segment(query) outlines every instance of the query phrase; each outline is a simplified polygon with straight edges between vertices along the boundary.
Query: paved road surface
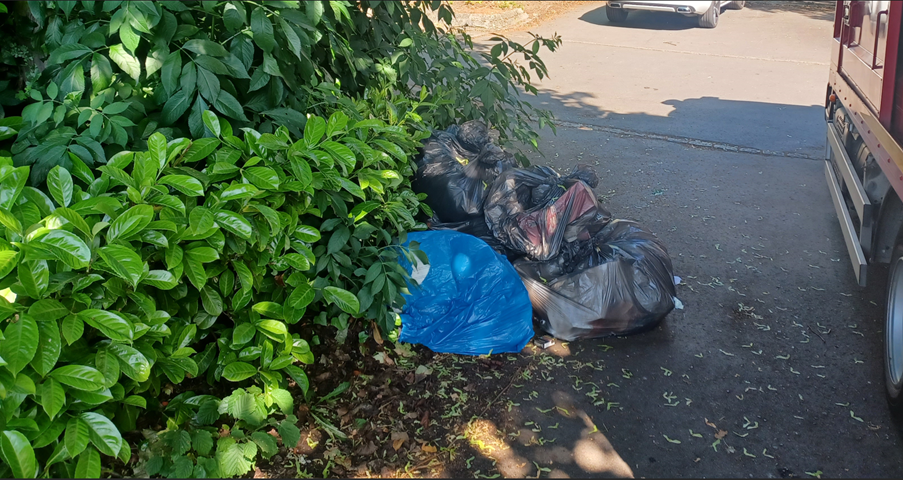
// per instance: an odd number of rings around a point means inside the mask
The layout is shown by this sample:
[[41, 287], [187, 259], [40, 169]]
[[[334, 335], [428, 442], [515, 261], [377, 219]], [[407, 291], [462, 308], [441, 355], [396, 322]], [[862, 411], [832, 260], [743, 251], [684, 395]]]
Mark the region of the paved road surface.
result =
[[667, 244], [682, 282], [677, 291], [686, 308], [671, 314], [657, 330], [636, 337], [576, 342], [553, 349], [524, 386], [508, 391], [510, 412], [499, 411], [489, 420], [500, 425], [524, 425], [522, 437], [509, 437], [505, 453], [491, 454], [501, 475], [681, 477], [903, 477], [903, 445], [887, 411], [882, 388], [883, 272], [877, 272], [870, 290], [856, 287], [823, 175], [824, 128], [822, 107], [828, 68], [831, 13], [789, 9], [781, 2], [725, 11], [716, 30], [696, 29], [692, 18], [646, 13], [632, 14], [624, 26], [610, 25], [601, 6], [581, 8], [536, 29], [536, 33], [560, 33], [565, 41], [560, 52], [545, 56], [552, 78], [545, 81], [537, 101], [565, 122], [557, 136], [545, 136], [546, 162], [564, 170], [580, 162], [594, 164], [603, 179], [598, 192], [608, 196], [607, 206], [616, 216], [636, 219], [652, 228]]

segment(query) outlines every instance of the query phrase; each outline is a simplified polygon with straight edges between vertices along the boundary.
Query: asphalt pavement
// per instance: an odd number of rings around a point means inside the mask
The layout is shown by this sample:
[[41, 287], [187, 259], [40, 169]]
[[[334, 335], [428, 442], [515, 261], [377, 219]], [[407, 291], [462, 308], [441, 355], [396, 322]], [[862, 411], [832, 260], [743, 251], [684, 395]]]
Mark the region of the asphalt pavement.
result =
[[[833, 16], [829, 10], [788, 6], [788, 2], [749, 2], [746, 10], [725, 10], [717, 29], [696, 29], [694, 20], [670, 14], [632, 13], [624, 25], [610, 25], [601, 4], [577, 9], [533, 30], [541, 34], [560, 33], [565, 41], [560, 51], [543, 56], [551, 72], [533, 103], [552, 110], [562, 123], [556, 137], [546, 132], [535, 162], [566, 170], [581, 162], [594, 165], [602, 180], [597, 190], [615, 217], [635, 219], [651, 228], [667, 245], [681, 283], [676, 290], [685, 308], [673, 312], [656, 330], [632, 337], [578, 341], [556, 346], [537, 355], [533, 370], [506, 392], [509, 407], [492, 413], [486, 420], [500, 428], [518, 426], [521, 434], [506, 436], [504, 453], [487, 453], [502, 476], [769, 477], [903, 477], [903, 443], [884, 402], [882, 365], [885, 271], [872, 270], [869, 289], [857, 287], [824, 178], [824, 104]], [[511, 35], [525, 41], [526, 32]]]

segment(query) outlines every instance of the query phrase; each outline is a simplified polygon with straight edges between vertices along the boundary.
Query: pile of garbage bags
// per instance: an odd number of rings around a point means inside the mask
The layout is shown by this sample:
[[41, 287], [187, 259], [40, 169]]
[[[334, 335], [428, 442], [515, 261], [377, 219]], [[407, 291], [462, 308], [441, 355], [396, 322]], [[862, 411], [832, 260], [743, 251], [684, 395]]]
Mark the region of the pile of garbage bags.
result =
[[[452, 345], [458, 340], [452, 332], [505, 331], [488, 324], [494, 322], [517, 322], [509, 327], [520, 332], [522, 311], [516, 295], [497, 296], [485, 286], [479, 291], [451, 293], [450, 288], [462, 288], [461, 282], [451, 282], [454, 260], [428, 246], [427, 237], [442, 238], [438, 243], [462, 242], [466, 233], [497, 253], [497, 261], [511, 261], [520, 283], [507, 274], [493, 276], [491, 288], [501, 288], [501, 281], [514, 283], [509, 292], [515, 292], [519, 283], [529, 297], [532, 311], [542, 329], [562, 340], [631, 334], [654, 328], [675, 306], [675, 286], [672, 265], [665, 246], [651, 231], [633, 221], [616, 219], [601, 205], [593, 190], [600, 181], [591, 167], [580, 165], [564, 177], [548, 167], [517, 168], [513, 156], [492, 143], [488, 128], [480, 121], [471, 121], [433, 134], [425, 143], [412, 189], [427, 194], [426, 202], [435, 213], [428, 223], [431, 232], [421, 232], [421, 247], [430, 258], [430, 271], [421, 287], [440, 288], [433, 294], [418, 293], [414, 308], [409, 300], [402, 317], [402, 340], [425, 344], [435, 351], [466, 353], [464, 344]], [[516, 347], [524, 339], [516, 334], [509, 343], [487, 335], [480, 351]], [[443, 313], [434, 315], [421, 314], [415, 318], [407, 312], [427, 312], [423, 304], [433, 301]], [[487, 315], [463, 307], [468, 302], [488, 308]], [[506, 271], [488, 258], [480, 257], [493, 271]], [[459, 309], [453, 321], [449, 316], [452, 303]], [[480, 292], [490, 299], [484, 305], [475, 295]], [[469, 243], [476, 253], [482, 250]], [[489, 282], [488, 278], [472, 280]]]

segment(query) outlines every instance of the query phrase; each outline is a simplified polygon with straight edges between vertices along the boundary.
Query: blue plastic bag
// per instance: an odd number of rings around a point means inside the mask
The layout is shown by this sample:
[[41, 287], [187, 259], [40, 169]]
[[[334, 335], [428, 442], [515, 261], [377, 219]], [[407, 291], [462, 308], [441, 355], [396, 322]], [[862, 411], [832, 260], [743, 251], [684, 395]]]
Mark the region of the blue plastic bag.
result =
[[[532, 307], [529, 296], [518, 274], [509, 262], [481, 240], [473, 236], [453, 231], [428, 231], [408, 233], [407, 242], [416, 241], [429, 258], [428, 272], [418, 285], [409, 286], [410, 295], [405, 295], [406, 303], [400, 315], [402, 326], [399, 341], [422, 344], [436, 352], [475, 355], [521, 351], [534, 335], [532, 323]], [[402, 259], [402, 266], [412, 273], [415, 279], [422, 276], [425, 265], [413, 266]]]

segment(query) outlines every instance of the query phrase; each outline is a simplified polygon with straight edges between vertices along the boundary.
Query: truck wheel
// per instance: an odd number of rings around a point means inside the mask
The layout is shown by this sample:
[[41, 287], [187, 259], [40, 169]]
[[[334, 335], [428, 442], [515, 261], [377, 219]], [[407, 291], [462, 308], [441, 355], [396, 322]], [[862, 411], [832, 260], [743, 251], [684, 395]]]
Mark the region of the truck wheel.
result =
[[727, 7], [728, 9], [739, 10], [743, 9], [745, 6], [746, 1], [737, 0], [733, 0]]
[[889, 270], [885, 334], [885, 377], [887, 400], [892, 411], [897, 415], [903, 414], [903, 244], [895, 246]]
[[699, 16], [698, 23], [700, 27], [707, 28], [714, 28], [717, 26], [720, 12], [720, 2], [714, 1], [711, 5], [707, 11], [703, 15]]
[[613, 8], [609, 6], [606, 6], [606, 11], [607, 17], [611, 23], [623, 23], [626, 19], [629, 12], [621, 8]]

